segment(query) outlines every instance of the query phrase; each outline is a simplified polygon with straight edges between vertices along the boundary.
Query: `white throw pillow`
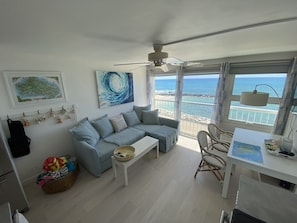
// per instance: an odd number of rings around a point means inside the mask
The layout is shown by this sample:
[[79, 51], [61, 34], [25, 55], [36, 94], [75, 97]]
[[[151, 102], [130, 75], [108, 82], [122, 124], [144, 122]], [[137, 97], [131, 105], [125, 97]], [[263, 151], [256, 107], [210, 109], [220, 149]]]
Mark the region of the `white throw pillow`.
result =
[[110, 118], [110, 122], [111, 122], [113, 127], [116, 133], [117, 132], [118, 132], [128, 127], [122, 114], [115, 116]]

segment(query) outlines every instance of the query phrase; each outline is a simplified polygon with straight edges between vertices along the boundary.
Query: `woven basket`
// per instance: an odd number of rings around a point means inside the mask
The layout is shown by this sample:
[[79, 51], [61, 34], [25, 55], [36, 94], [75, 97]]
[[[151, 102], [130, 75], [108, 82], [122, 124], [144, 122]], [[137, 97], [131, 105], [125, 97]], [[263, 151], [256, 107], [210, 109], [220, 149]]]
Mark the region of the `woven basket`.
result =
[[49, 194], [52, 193], [62, 192], [67, 190], [70, 188], [71, 188], [75, 181], [79, 171], [79, 166], [77, 162], [76, 165], [76, 169], [71, 172], [70, 172], [66, 175], [57, 179], [51, 180], [47, 182], [42, 187], [42, 188], [44, 192]]

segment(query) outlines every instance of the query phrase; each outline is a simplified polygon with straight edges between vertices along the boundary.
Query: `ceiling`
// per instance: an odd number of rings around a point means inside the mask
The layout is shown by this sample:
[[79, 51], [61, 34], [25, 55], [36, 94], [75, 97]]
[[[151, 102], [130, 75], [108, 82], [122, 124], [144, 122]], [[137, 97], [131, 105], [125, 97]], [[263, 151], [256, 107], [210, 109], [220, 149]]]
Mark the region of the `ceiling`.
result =
[[[26, 53], [52, 55], [64, 57], [82, 58], [92, 61], [101, 61], [111, 66], [116, 63], [135, 62], [147, 61], [147, 54], [153, 51], [152, 43], [169, 43], [174, 41], [247, 25], [286, 18], [295, 17], [297, 10], [297, 0], [291, 0], [182, 0], [37, 0], [0, 0], [0, 50], [11, 49], [21, 50]], [[172, 56], [188, 61], [276, 52], [297, 51], [297, 20], [287, 22], [246, 29], [164, 46], [163, 50], [167, 52]]]

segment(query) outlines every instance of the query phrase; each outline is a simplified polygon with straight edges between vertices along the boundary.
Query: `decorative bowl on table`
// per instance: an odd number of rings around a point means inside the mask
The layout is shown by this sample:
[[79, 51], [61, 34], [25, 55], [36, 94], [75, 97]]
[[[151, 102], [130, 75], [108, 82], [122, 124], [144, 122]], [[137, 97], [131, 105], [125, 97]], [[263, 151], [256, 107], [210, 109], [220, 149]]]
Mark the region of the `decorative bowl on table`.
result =
[[279, 150], [280, 146], [280, 140], [270, 139], [266, 139], [264, 140], [265, 144], [265, 148], [266, 148], [268, 152], [274, 152], [278, 150]]
[[113, 155], [114, 153], [114, 158], [119, 161], [122, 161], [123, 162], [131, 160], [133, 157], [134, 159], [135, 153], [135, 148], [129, 145], [123, 145], [125, 146], [121, 146], [115, 149]]
[[265, 147], [268, 153], [269, 153], [276, 156], [282, 156], [292, 158], [296, 158], [296, 154], [290, 151], [283, 150], [281, 147], [281, 140], [270, 139], [266, 139], [264, 140], [265, 144]]

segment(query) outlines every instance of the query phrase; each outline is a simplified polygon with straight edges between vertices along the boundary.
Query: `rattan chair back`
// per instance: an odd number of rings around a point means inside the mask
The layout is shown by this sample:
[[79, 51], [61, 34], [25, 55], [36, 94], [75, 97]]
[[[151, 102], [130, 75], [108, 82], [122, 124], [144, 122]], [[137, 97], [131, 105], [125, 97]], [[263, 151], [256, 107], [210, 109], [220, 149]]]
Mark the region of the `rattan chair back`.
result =
[[213, 147], [211, 135], [206, 131], [202, 131], [204, 130], [198, 132], [197, 137], [198, 142], [201, 153], [201, 160], [195, 173], [194, 177], [196, 178], [198, 172], [203, 171], [211, 171], [216, 177], [219, 181], [223, 181], [223, 174], [220, 172], [225, 170], [226, 164], [226, 153], [221, 152], [217, 150]]

